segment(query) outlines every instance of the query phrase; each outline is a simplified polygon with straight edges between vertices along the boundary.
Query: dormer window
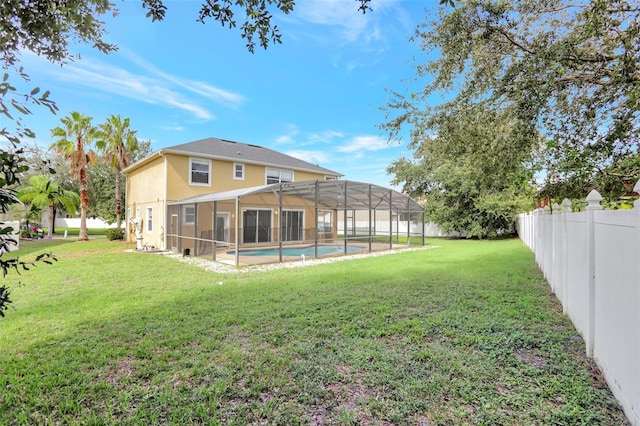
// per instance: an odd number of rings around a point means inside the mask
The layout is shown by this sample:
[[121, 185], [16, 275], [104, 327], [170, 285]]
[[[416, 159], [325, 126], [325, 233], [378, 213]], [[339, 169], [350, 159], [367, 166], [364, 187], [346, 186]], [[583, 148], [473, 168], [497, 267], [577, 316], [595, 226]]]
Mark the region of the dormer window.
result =
[[190, 171], [189, 180], [189, 184], [192, 185], [210, 186], [211, 182], [211, 161], [202, 159], [190, 158], [189, 165]]

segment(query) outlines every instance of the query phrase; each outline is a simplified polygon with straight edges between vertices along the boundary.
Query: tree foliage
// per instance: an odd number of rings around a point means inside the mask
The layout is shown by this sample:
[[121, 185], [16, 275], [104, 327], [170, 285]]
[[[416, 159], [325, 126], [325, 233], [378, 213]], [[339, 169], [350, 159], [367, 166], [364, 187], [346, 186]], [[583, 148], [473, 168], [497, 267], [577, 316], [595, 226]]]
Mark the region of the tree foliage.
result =
[[[117, 219], [116, 216], [116, 187], [115, 183], [116, 177], [116, 171], [107, 163], [99, 159], [87, 169], [87, 187], [88, 191], [91, 195], [89, 202], [87, 215], [90, 217], [98, 217], [104, 220], [108, 223], [115, 223]], [[121, 185], [120, 192], [121, 199], [124, 199], [125, 195], [124, 186]]]
[[29, 178], [29, 185], [22, 187], [18, 192], [18, 198], [23, 202], [40, 209], [47, 208], [49, 215], [49, 221], [47, 238], [52, 239], [55, 226], [55, 208], [61, 206], [73, 215], [79, 204], [80, 199], [78, 194], [72, 191], [67, 191], [52, 182], [48, 177], [41, 175], [36, 175]]
[[513, 215], [530, 202], [532, 193], [532, 168], [529, 147], [536, 143], [536, 137], [522, 137], [530, 133], [521, 132], [522, 123], [510, 114], [486, 110], [483, 105], [467, 105], [455, 110], [449, 109], [447, 114], [434, 114], [423, 123], [436, 132], [410, 144], [415, 151], [413, 160], [404, 158], [394, 161], [387, 170], [395, 176], [393, 184], [404, 184], [404, 191], [425, 202], [427, 220], [437, 223], [447, 232], [455, 231], [470, 237], [497, 237], [515, 232]]
[[[388, 122], [382, 126], [394, 137], [405, 126], [410, 126], [412, 146], [419, 159], [442, 158], [442, 145], [452, 140], [443, 136], [443, 126], [465, 127], [459, 113], [467, 111], [470, 106], [479, 106], [500, 116], [509, 116], [509, 123], [517, 123], [517, 130], [504, 133], [508, 137], [502, 147], [494, 146], [485, 139], [475, 155], [486, 160], [488, 151], [498, 162], [492, 162], [498, 172], [492, 174], [510, 180], [497, 163], [520, 165], [531, 177], [537, 173], [537, 183], [551, 192], [570, 189], [574, 192], [561, 196], [581, 196], [597, 184], [603, 194], [620, 186], [605, 183], [610, 176], [625, 180], [638, 180], [640, 168], [630, 166], [628, 159], [637, 155], [640, 129], [640, 7], [623, 0], [506, 0], [465, 0], [457, 2], [455, 8], [443, 8], [417, 29], [413, 39], [421, 45], [427, 60], [416, 65], [417, 80], [424, 82], [423, 90], [405, 96], [395, 93], [388, 107]], [[427, 172], [418, 175], [420, 179], [434, 179], [434, 174]], [[459, 161], [454, 154], [449, 160]], [[523, 151], [521, 158], [513, 154]], [[457, 120], [445, 120], [450, 115]]]
[[129, 166], [138, 149], [138, 140], [136, 136], [136, 131], [130, 128], [130, 118], [123, 119], [118, 115], [111, 115], [105, 122], [100, 125], [97, 134], [98, 139], [96, 143], [97, 148], [103, 154], [103, 160], [109, 164], [115, 171], [115, 220], [117, 229], [121, 227], [122, 209], [122, 170]]

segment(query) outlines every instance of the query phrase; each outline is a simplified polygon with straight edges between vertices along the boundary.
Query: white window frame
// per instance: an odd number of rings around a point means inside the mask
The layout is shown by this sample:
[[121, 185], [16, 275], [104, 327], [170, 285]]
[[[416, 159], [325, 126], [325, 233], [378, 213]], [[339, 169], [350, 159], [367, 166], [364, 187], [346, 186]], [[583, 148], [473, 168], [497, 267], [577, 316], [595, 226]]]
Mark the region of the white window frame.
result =
[[[233, 168], [233, 179], [238, 180], [244, 180], [245, 178], [245, 165], [242, 163], [234, 163]], [[238, 170], [239, 171], [241, 172], [241, 176], [237, 176], [237, 175]], [[240, 169], [237, 168], [240, 167]]]
[[[212, 169], [211, 160], [199, 158], [195, 158], [189, 157], [189, 171], [188, 169], [189, 176], [189, 185], [196, 186], [211, 186], [212, 178]], [[207, 178], [207, 183], [201, 182], [193, 182], [193, 164], [206, 165], [208, 167]]]
[[[195, 225], [196, 213], [196, 209], [195, 205], [184, 205], [183, 208], [183, 224], [186, 225]], [[191, 214], [187, 213], [187, 209], [191, 209], [194, 211]], [[190, 222], [188, 219], [190, 216], [192, 219]]]
[[153, 207], [147, 207], [146, 210], [146, 218], [145, 216], [146, 222], [145, 230], [148, 234], [153, 232]]
[[[296, 179], [294, 177], [294, 173], [292, 170], [282, 169], [270, 168], [266, 168], [265, 171], [265, 184], [275, 183], [292, 182]], [[278, 182], [269, 182], [269, 171], [276, 172], [271, 174], [277, 175]], [[282, 176], [283, 172], [286, 173], [290, 173], [292, 179], [288, 180], [282, 180]]]

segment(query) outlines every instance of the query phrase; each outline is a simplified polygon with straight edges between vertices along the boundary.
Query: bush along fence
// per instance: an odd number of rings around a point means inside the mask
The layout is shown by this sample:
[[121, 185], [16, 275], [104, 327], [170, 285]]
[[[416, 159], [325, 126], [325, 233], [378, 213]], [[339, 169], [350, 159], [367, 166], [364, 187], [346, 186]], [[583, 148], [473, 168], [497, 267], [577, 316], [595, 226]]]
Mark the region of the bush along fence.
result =
[[[564, 199], [561, 207], [555, 204], [552, 210], [547, 207], [517, 216], [520, 239], [534, 252], [536, 261], [555, 294], [562, 304], [564, 313], [568, 315], [585, 340], [587, 356], [594, 358], [601, 369], [611, 389], [621, 404], [632, 425], [640, 426], [640, 200], [636, 200], [632, 210], [603, 210], [600, 204], [603, 197], [594, 189], [587, 197], [587, 206], [585, 212], [571, 212], [571, 201]], [[633, 190], [640, 193], [640, 180]]]

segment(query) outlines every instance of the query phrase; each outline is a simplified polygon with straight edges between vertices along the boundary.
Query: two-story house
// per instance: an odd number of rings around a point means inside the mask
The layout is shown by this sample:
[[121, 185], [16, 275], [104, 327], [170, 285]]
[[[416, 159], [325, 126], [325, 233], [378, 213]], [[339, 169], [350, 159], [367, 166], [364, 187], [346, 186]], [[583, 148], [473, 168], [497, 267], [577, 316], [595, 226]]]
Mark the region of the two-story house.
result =
[[[141, 229], [144, 241], [156, 247], [165, 247], [164, 236], [167, 221], [166, 212], [168, 203], [199, 195], [283, 182], [323, 179], [337, 179], [343, 175], [336, 172], [278, 152], [264, 147], [214, 138], [208, 138], [196, 141], [164, 148], [125, 169], [127, 180], [126, 196], [127, 219], [138, 218], [141, 223]], [[190, 224], [195, 213], [192, 208], [186, 207], [184, 213], [185, 217], [184, 222]], [[227, 227], [229, 218], [225, 218]]]
[[[420, 205], [406, 196], [395, 191], [374, 185], [340, 180], [342, 174], [264, 147], [214, 138], [209, 138], [162, 149], [123, 170], [127, 178], [126, 202], [127, 239], [140, 245], [199, 255], [212, 254], [215, 260], [216, 248], [237, 248], [312, 242], [317, 246], [319, 241], [329, 241], [337, 238], [339, 225], [356, 235], [356, 213], [382, 211], [388, 217], [410, 216], [424, 211]], [[239, 250], [235, 250], [237, 263]]]

